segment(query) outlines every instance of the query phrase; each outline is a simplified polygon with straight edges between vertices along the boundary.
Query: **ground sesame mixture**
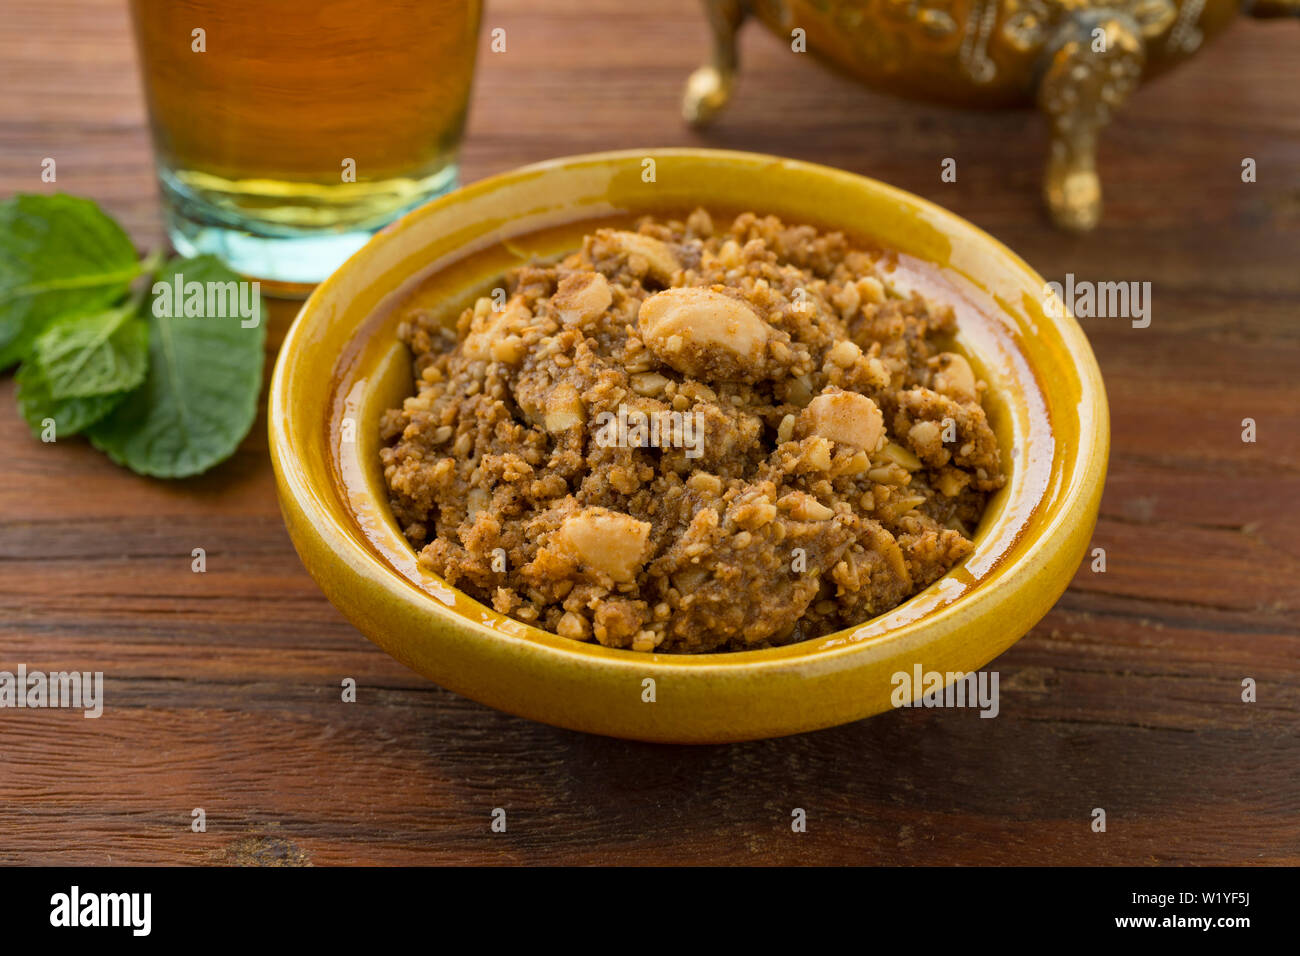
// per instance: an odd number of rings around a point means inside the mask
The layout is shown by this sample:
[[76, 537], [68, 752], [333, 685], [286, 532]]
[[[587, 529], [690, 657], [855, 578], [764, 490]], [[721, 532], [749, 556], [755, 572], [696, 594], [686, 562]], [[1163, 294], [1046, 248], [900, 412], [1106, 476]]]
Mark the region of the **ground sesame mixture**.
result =
[[399, 334], [413, 352], [417, 393], [382, 417], [382, 461], [394, 515], [424, 567], [502, 613], [575, 640], [643, 651], [687, 653], [761, 648], [815, 637], [871, 619], [922, 590], [967, 557], [988, 496], [1005, 482], [997, 443], [981, 403], [986, 386], [950, 344], [956, 325], [951, 307], [891, 289], [879, 253], [858, 248], [842, 235], [746, 213], [726, 224], [697, 209], [682, 221], [645, 219], [632, 231], [596, 229], [562, 262], [520, 267], [506, 276], [504, 296], [480, 299], [448, 330], [422, 309], [404, 315]]

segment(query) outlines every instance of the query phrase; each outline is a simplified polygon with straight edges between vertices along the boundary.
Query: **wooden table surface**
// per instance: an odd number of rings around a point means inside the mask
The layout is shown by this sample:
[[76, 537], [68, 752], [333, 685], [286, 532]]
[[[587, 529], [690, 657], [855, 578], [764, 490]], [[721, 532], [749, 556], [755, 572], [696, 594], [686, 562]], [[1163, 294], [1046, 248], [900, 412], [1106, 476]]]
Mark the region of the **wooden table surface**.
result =
[[[1241, 21], [1187, 65], [1142, 90], [1102, 142], [1107, 214], [1099, 231], [1081, 239], [1051, 230], [1038, 203], [1046, 124], [1033, 112], [965, 113], [901, 101], [853, 87], [751, 25], [737, 99], [711, 132], [691, 133], [677, 118], [681, 84], [708, 47], [701, 17], [690, 0], [654, 3], [492, 0], [484, 26], [507, 28], [507, 54], [482, 54], [463, 160], [466, 182], [531, 160], [601, 149], [688, 143], [771, 152], [864, 172], [939, 202], [1006, 241], [1045, 276], [1152, 282], [1153, 322], [1140, 331], [1117, 319], [1085, 322], [1105, 376], [1114, 420], [1110, 474], [1094, 543], [1109, 555], [1105, 575], [1083, 568], [1052, 613], [992, 666], [1002, 674], [1001, 716], [983, 721], [971, 710], [908, 710], [797, 738], [702, 748], [654, 746], [587, 736], [504, 715], [435, 687], [374, 648], [326, 601], [302, 568], [280, 523], [262, 421], [230, 462], [198, 480], [167, 484], [132, 476], [78, 440], [40, 445], [18, 419], [11, 376], [0, 383], [0, 669], [87, 669], [107, 675], [102, 719], [59, 710], [0, 711], [0, 862], [43, 863], [749, 863], [1300, 863], [1300, 625], [1300, 411], [1300, 32], [1294, 23]], [[57, 158], [58, 189], [99, 199], [144, 248], [163, 241], [146, 127], [123, 0], [0, 0], [0, 196], [55, 188], [39, 182], [41, 158]], [[340, 703], [339, 683], [350, 675], [360, 685], [357, 704]], [[294, 309], [279, 306], [271, 340], [276, 346]], [[958, 159], [958, 182], [940, 182], [942, 158]], [[508, 832], [489, 831], [494, 807], [508, 810]], [[1258, 183], [1241, 183], [1242, 158], [1257, 160]], [[207, 573], [191, 573], [192, 548], [207, 549]], [[1107, 809], [1107, 832], [1091, 832], [1092, 808]], [[793, 807], [807, 810], [807, 833], [790, 830]], [[1241, 702], [1245, 677], [1258, 681], [1258, 703]], [[1258, 442], [1240, 440], [1245, 417], [1257, 421]], [[205, 808], [207, 832], [191, 832], [193, 808]]]

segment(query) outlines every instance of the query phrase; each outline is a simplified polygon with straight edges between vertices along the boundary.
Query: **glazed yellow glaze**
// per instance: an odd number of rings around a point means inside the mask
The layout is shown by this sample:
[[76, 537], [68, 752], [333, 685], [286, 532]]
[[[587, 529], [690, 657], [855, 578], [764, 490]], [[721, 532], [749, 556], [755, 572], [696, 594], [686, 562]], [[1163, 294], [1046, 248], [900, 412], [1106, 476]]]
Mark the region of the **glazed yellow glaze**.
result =
[[[1087, 340], [1071, 317], [1054, 318], [1042, 310], [1044, 282], [1017, 256], [965, 221], [919, 198], [871, 180], [824, 167], [760, 155], [703, 150], [671, 149], [572, 157], [496, 176], [423, 207], [383, 231], [312, 294], [285, 340], [270, 386], [270, 443], [283, 515], [302, 561], [333, 603], [369, 638], [405, 664], [451, 690], [509, 712], [578, 730], [645, 740], [706, 743], [779, 736], [843, 723], [890, 709], [893, 675], [919, 664], [927, 671], [968, 672], [986, 665], [1041, 618], [1068, 584], [1089, 543], [1104, 481], [1109, 435], [1104, 388]], [[1012, 478], [990, 504], [970, 560], [914, 598], [874, 621], [823, 638], [773, 649], [701, 656], [648, 655], [571, 641], [501, 616], [422, 570], [389, 514], [377, 459], [379, 413], [410, 391], [409, 361], [394, 337], [400, 301], [443, 302], [453, 311], [524, 256], [563, 253], [594, 220], [697, 206], [758, 211], [845, 230], [898, 252], [893, 281], [925, 287], [958, 307], [961, 345], [992, 387], [992, 415]], [[655, 182], [642, 181], [647, 158], [655, 161]]]

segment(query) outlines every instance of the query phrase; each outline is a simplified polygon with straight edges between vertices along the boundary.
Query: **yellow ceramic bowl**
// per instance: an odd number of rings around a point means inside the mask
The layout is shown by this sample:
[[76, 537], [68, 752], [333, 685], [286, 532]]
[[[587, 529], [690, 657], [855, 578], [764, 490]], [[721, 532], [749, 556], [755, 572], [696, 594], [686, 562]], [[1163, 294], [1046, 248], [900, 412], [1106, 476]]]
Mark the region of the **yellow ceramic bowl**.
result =
[[[1043, 616], [1066, 587], [1087, 549], [1102, 492], [1109, 443], [1108, 414], [1101, 377], [1085, 336], [1071, 317], [1055, 318], [1043, 310], [1044, 282], [1020, 258], [965, 221], [911, 194], [835, 169], [759, 155], [690, 148], [575, 156], [495, 176], [422, 207], [379, 234], [311, 295], [284, 342], [269, 391], [270, 445], [283, 514], [301, 560], [332, 602], [369, 638], [403, 663], [452, 691], [508, 712], [581, 731], [663, 742], [722, 742], [782, 735], [836, 725], [888, 710], [899, 672], [971, 672], [990, 662]], [[716, 210], [750, 210], [843, 230], [899, 251], [897, 276], [958, 304], [959, 344], [991, 387], [990, 413], [1011, 477], [989, 506], [970, 560], [899, 607], [854, 629], [780, 648], [699, 656], [646, 654], [571, 641], [504, 617], [422, 570], [389, 513], [378, 457], [377, 419], [412, 390], [409, 355], [396, 339], [397, 305], [420, 286], [418, 301], [452, 315], [522, 257], [566, 252], [593, 221], [627, 221], [641, 213], [688, 210], [697, 204]]]

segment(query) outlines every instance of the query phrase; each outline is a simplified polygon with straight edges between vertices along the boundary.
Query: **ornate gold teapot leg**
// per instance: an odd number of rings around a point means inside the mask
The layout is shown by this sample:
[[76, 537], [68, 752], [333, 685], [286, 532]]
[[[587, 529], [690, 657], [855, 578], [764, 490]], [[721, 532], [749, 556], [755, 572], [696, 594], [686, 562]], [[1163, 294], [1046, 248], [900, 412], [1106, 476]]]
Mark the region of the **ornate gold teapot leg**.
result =
[[697, 126], [706, 124], [726, 105], [730, 97], [738, 64], [736, 35], [748, 12], [744, 0], [702, 0], [713, 35], [713, 47], [712, 62], [696, 69], [688, 79], [682, 106], [683, 116], [688, 123]]
[[1101, 214], [1101, 187], [1096, 168], [1097, 137], [1115, 111], [1122, 106], [1138, 83], [1145, 59], [1145, 46], [1137, 23], [1126, 13], [1104, 8], [1070, 13], [1046, 48], [1038, 90], [1038, 104], [1052, 122], [1052, 141], [1045, 173], [1044, 196], [1054, 221], [1063, 228], [1084, 232], [1096, 226]]

